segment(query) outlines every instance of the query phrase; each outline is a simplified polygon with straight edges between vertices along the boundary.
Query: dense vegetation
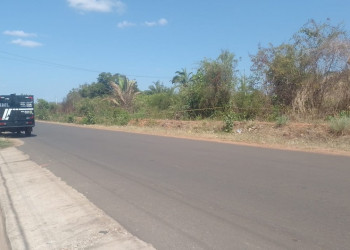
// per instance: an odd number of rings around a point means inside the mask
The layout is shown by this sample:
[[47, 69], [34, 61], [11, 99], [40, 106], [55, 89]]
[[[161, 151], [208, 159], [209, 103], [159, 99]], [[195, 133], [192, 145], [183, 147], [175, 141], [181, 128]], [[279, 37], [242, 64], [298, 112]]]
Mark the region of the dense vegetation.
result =
[[170, 88], [159, 81], [155, 82], [145, 91], [140, 91], [136, 82], [121, 74], [103, 73], [99, 74], [97, 81], [90, 84], [85, 84], [71, 90], [61, 104], [53, 104], [41, 99], [37, 100], [36, 113], [38, 118], [90, 124], [100, 123], [111, 125], [126, 125], [130, 119], [149, 118], [192, 119], [200, 119], [207, 118], [225, 120], [225, 131], [231, 131], [233, 120], [247, 120], [254, 119], [284, 122], [289, 119], [310, 117], [320, 119], [332, 119], [341, 118], [347, 127], [350, 123], [350, 40], [348, 34], [341, 25], [334, 26], [328, 21], [320, 24], [311, 19], [287, 42], [277, 46], [259, 47], [257, 53], [251, 56], [252, 63], [251, 72], [248, 76], [236, 70], [239, 61], [232, 52], [224, 50], [216, 59], [203, 59], [195, 72], [189, 72], [185, 69], [176, 71]]

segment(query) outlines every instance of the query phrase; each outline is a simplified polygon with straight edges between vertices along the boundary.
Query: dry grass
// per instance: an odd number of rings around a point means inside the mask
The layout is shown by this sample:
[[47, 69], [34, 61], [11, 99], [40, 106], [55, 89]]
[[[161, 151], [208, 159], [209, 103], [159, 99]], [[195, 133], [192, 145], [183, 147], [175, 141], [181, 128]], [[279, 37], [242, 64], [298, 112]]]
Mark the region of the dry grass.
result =
[[222, 131], [224, 124], [220, 121], [213, 121], [209, 120], [199, 121], [156, 120], [152, 119], [146, 119], [142, 120], [132, 120], [127, 127], [113, 127], [116, 129], [131, 132], [143, 133], [188, 138], [213, 140], [225, 142], [249, 144], [267, 147], [324, 152], [344, 154], [350, 155], [350, 133], [342, 136], [337, 136], [330, 132], [328, 124], [322, 123], [297, 123], [289, 122], [283, 126], [278, 126], [274, 123], [254, 121], [239, 122], [235, 122], [232, 133], [226, 133]]
[[12, 144], [8, 139], [4, 138], [1, 138], [0, 136], [0, 149], [8, 147], [12, 145]]

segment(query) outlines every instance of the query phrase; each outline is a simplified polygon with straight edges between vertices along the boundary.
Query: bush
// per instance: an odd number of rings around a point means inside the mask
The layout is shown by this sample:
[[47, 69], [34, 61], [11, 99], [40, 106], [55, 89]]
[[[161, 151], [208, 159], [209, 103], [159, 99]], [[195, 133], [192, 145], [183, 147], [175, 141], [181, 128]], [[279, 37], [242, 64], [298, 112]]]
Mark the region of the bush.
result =
[[283, 115], [279, 116], [276, 118], [276, 125], [277, 127], [281, 127], [286, 125], [288, 123], [289, 119], [287, 116]]
[[75, 119], [73, 115], [68, 115], [67, 120], [68, 123], [74, 123], [75, 121]]
[[42, 120], [48, 120], [49, 118], [49, 114], [50, 104], [46, 101], [43, 99], [38, 99], [36, 104], [35, 107], [35, 112], [37, 119]]
[[237, 110], [238, 114], [238, 120], [251, 120], [259, 118], [265, 119], [269, 114], [271, 106], [269, 98], [262, 93], [261, 91], [252, 89], [254, 90], [241, 90], [235, 93], [233, 97], [233, 102], [234, 106]]
[[82, 123], [85, 124], [89, 125], [97, 123], [96, 122], [95, 115], [93, 112], [89, 111], [88, 111], [87, 110], [86, 115], [83, 119]]
[[228, 133], [232, 132], [234, 125], [234, 123], [236, 116], [234, 113], [227, 113], [226, 115], [225, 113], [224, 120], [224, 124], [223, 131]]
[[350, 117], [344, 116], [337, 118], [331, 118], [331, 120], [329, 122], [330, 131], [335, 134], [338, 135], [342, 135], [348, 132], [350, 132]]
[[130, 119], [130, 117], [129, 113], [125, 110], [118, 108], [113, 111], [113, 123], [114, 125], [125, 126], [129, 123]]

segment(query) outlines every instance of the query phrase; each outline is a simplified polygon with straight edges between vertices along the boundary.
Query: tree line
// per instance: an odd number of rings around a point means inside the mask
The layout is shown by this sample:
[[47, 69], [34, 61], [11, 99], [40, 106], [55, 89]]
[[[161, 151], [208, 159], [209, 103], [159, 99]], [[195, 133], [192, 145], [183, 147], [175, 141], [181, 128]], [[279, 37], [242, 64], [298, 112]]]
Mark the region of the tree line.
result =
[[136, 81], [128, 79], [125, 75], [105, 72], [98, 75], [96, 82], [82, 85], [70, 91], [60, 105], [50, 105], [45, 100], [39, 100], [37, 114], [44, 116], [65, 115], [69, 121], [81, 117], [83, 123], [101, 123], [121, 124], [132, 118], [144, 117], [180, 119], [220, 118], [227, 117], [244, 120], [251, 119], [273, 120], [282, 114], [291, 116], [306, 117], [312, 115], [319, 118], [341, 114], [349, 115], [350, 105], [350, 40], [348, 34], [342, 25], [332, 25], [329, 20], [320, 24], [312, 19], [305, 24], [288, 41], [277, 46], [271, 44], [266, 47], [259, 46], [256, 55], [250, 55], [252, 63], [251, 72], [248, 76], [236, 70], [239, 60], [231, 51], [223, 50], [216, 59], [203, 59], [195, 71], [191, 72], [184, 68], [175, 72], [169, 87], [160, 81], [153, 82], [146, 91], [140, 91]]

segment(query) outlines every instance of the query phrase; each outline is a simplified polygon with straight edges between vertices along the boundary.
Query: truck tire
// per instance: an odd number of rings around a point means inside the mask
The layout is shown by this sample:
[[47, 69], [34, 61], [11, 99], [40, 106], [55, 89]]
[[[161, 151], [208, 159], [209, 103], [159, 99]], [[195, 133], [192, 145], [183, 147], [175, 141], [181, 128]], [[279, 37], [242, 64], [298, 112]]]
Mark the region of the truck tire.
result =
[[27, 136], [31, 136], [32, 129], [30, 128], [25, 130], [25, 135]]

